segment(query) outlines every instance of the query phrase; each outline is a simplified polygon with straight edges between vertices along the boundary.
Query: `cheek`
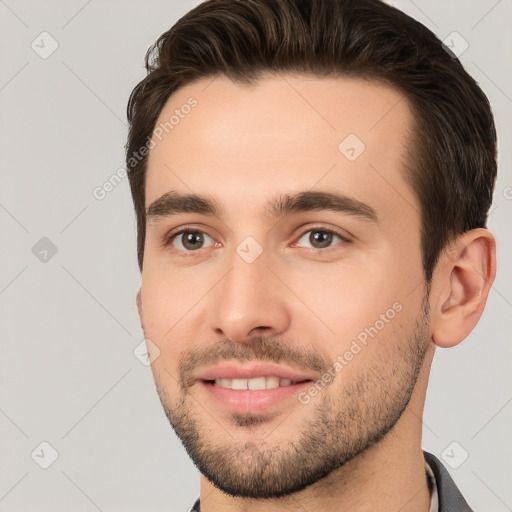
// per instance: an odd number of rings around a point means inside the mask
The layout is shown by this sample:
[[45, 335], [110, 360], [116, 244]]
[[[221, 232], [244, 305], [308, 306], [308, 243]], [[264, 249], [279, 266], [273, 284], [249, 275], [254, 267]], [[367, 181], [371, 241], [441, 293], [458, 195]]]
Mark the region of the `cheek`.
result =
[[210, 285], [197, 273], [192, 272], [188, 269], [182, 269], [159, 263], [158, 261], [151, 261], [149, 257], [145, 264], [142, 279], [141, 296], [144, 313], [144, 324], [147, 332], [158, 340], [170, 338], [175, 338], [175, 333], [181, 330], [187, 322], [187, 316], [194, 312], [194, 307], [200, 302]]
[[184, 333], [184, 329], [187, 325], [187, 314], [193, 309], [193, 305], [199, 300], [198, 291], [189, 285], [185, 291], [184, 283], [168, 272], [162, 272], [149, 264], [146, 268], [151, 270], [144, 270], [141, 291], [141, 297], [143, 309], [144, 336], [158, 347], [159, 355], [152, 365], [155, 378], [172, 388], [176, 387], [178, 378], [177, 364], [180, 358], [180, 354], [190, 345], [190, 337]]
[[176, 334], [178, 328], [174, 326], [178, 320], [174, 318], [173, 309], [174, 300], [165, 293], [161, 293], [161, 289], [143, 286], [141, 294], [144, 310], [144, 320], [145, 324], [144, 335], [156, 348], [157, 357], [152, 362], [151, 367], [153, 375], [159, 394], [166, 404], [172, 409], [179, 394], [179, 375], [178, 364], [183, 350], [187, 344], [184, 337]]
[[[299, 270], [288, 272], [286, 281], [293, 283], [293, 290], [311, 312], [307, 312], [302, 304], [297, 304], [296, 321], [305, 329], [311, 331], [313, 326], [318, 329], [322, 343], [329, 340], [333, 349], [339, 351], [356, 336], [380, 320], [381, 315], [395, 316], [394, 304], [400, 301], [401, 294], [399, 280], [392, 277], [392, 272], [384, 271], [382, 264], [359, 266], [343, 264], [319, 266], [307, 272]], [[297, 314], [302, 310], [304, 314]]]

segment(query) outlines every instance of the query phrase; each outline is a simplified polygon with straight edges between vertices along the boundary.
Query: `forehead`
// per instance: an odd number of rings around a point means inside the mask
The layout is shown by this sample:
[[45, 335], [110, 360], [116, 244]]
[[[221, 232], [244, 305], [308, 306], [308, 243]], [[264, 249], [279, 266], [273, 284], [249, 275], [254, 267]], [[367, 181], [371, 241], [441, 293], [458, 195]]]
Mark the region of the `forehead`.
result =
[[408, 102], [400, 91], [379, 82], [347, 77], [327, 78], [291, 74], [266, 76], [250, 86], [238, 84], [223, 76], [205, 78], [178, 89], [168, 100], [156, 124], [148, 160], [146, 191], [146, 206], [169, 190], [200, 194], [205, 193], [247, 208], [256, 203], [255, 197], [265, 198], [278, 192], [291, 193], [313, 188], [338, 190], [381, 207], [409, 214], [411, 209], [418, 211], [414, 195], [404, 178], [404, 161], [408, 144], [408, 133], [412, 125], [412, 116]]

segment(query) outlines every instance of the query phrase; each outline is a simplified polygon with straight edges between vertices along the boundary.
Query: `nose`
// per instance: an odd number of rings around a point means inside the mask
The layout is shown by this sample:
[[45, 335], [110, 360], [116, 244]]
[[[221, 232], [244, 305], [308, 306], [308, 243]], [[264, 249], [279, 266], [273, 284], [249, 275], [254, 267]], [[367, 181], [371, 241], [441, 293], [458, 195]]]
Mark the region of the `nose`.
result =
[[290, 315], [282, 283], [275, 277], [275, 272], [268, 268], [269, 262], [264, 252], [252, 263], [247, 262], [235, 252], [230, 260], [231, 266], [225, 276], [215, 288], [215, 292], [211, 297], [210, 310], [211, 314], [210, 319], [215, 334], [240, 343], [247, 343], [256, 336], [261, 337], [271, 337], [279, 335], [288, 329], [290, 322]]

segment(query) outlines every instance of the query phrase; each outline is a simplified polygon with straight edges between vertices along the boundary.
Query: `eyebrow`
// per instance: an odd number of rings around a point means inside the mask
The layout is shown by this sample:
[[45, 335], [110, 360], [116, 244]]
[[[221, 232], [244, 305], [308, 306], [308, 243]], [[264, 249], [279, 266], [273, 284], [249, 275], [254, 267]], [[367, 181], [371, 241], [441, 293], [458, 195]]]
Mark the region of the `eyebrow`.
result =
[[[378, 222], [377, 213], [371, 206], [354, 198], [339, 193], [316, 191], [305, 191], [295, 194], [280, 195], [268, 201], [265, 206], [265, 215], [270, 218], [276, 218], [287, 215], [303, 212], [324, 210], [343, 213], [374, 222]], [[197, 213], [222, 218], [224, 211], [222, 205], [209, 195], [183, 194], [171, 190], [152, 202], [146, 211], [147, 222], [152, 222], [164, 217], [169, 217], [183, 213]]]

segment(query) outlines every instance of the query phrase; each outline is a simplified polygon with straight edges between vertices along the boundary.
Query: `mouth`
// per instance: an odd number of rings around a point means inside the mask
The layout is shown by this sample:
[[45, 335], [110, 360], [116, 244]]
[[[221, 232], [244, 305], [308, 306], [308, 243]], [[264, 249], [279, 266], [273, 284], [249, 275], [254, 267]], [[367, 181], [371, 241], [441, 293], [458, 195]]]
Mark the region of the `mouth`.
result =
[[255, 391], [259, 390], [274, 389], [280, 387], [285, 387], [292, 386], [304, 382], [311, 382], [311, 379], [298, 380], [294, 380], [286, 378], [282, 378], [275, 376], [262, 376], [258, 377], [254, 377], [249, 379], [237, 378], [229, 379], [231, 378], [219, 378], [212, 380], [204, 380], [205, 383], [233, 390], [251, 390]]
[[200, 385], [201, 389], [220, 407], [219, 411], [241, 414], [262, 414], [271, 412], [275, 410], [282, 414], [286, 407], [293, 407], [301, 404], [295, 396], [301, 391], [308, 387], [314, 379], [314, 375], [305, 375], [286, 367], [264, 364], [241, 365], [232, 363], [224, 363], [208, 370], [197, 376], [196, 380]]

